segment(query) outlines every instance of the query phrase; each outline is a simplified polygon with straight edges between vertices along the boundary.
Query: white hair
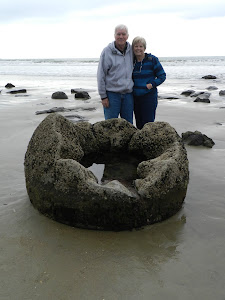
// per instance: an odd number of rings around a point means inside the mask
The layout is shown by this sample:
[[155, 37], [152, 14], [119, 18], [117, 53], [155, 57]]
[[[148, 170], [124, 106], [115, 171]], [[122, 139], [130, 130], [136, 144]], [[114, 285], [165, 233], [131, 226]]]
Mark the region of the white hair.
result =
[[125, 30], [127, 34], [128, 35], [129, 35], [127, 26], [122, 24], [120, 24], [116, 26], [115, 29], [114, 36], [115, 36], [118, 30]]
[[146, 49], [146, 40], [142, 37], [138, 36], [134, 38], [132, 42], [132, 46], [133, 48], [135, 44], [140, 43], [142, 44], [145, 49]]

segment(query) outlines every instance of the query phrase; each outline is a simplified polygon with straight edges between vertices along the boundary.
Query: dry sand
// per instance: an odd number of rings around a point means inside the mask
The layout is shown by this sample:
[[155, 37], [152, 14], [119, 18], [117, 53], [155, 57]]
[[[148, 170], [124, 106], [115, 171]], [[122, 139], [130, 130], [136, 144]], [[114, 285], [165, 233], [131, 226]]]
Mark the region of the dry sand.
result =
[[[157, 121], [168, 121], [180, 134], [188, 130], [198, 130], [212, 138], [216, 145], [211, 149], [200, 147], [187, 146], [190, 169], [190, 181], [186, 198], [182, 210], [175, 216], [164, 222], [129, 232], [102, 232], [85, 230], [69, 227], [46, 218], [33, 208], [26, 193], [23, 165], [26, 148], [34, 130], [46, 115], [35, 115], [36, 110], [46, 109], [46, 106], [40, 108], [40, 101], [36, 100], [0, 110], [0, 138], [1, 142], [0, 159], [1, 166], [0, 199], [0, 300], [62, 299], [60, 300], [73, 299], [98, 300], [135, 299], [183, 299], [210, 299], [220, 300], [225, 299], [224, 275], [225, 237], [224, 239], [225, 217], [225, 109], [199, 103], [182, 103], [178, 101], [160, 101], [157, 113]], [[96, 106], [97, 110], [93, 112], [81, 112], [93, 123], [103, 119], [101, 104], [89, 102], [87, 106]], [[59, 104], [51, 100], [48, 107], [67, 106], [66, 101]]]

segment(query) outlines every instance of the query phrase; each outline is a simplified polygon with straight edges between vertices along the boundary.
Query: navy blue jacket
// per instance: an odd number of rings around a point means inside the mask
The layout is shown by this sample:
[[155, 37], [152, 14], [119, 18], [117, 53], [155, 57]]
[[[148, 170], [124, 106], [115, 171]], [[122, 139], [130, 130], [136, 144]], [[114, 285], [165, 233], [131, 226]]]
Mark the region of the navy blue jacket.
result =
[[[157, 57], [151, 54], [149, 54], [145, 53], [145, 57], [142, 62], [138, 62], [134, 59], [134, 67], [132, 76], [133, 78], [134, 83], [133, 92], [135, 96], [141, 96], [146, 94], [150, 92], [151, 93], [156, 93], [157, 91], [157, 86], [158, 86], [164, 82], [166, 78], [166, 74], [162, 66]], [[147, 83], [152, 83], [153, 88], [149, 90], [146, 86]]]

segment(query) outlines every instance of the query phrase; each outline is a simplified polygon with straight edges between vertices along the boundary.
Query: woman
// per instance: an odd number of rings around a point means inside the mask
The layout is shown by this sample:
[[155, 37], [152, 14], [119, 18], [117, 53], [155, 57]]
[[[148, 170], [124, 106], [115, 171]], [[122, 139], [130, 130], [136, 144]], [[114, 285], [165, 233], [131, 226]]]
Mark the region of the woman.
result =
[[138, 129], [142, 129], [145, 124], [149, 122], [154, 122], [155, 118], [155, 114], [158, 102], [157, 98], [157, 87], [164, 82], [166, 78], [166, 74], [162, 66], [157, 57], [151, 54], [145, 53], [146, 46], [146, 42], [144, 38], [140, 37], [135, 37], [132, 43], [132, 46], [134, 54], [134, 62], [133, 77], [134, 85], [133, 89], [134, 101], [134, 112], [136, 121], [136, 125]]

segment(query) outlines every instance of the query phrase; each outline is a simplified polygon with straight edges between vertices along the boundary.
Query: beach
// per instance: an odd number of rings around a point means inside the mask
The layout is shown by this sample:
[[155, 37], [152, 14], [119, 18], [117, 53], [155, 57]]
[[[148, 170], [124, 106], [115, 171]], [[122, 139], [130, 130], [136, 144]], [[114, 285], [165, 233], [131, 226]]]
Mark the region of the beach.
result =
[[[21, 299], [79, 299], [83, 300], [146, 299], [184, 299], [225, 300], [225, 291], [224, 282], [225, 266], [224, 262], [225, 246], [224, 231], [225, 223], [225, 96], [219, 96], [219, 90], [225, 90], [224, 66], [214, 60], [206, 65], [196, 59], [193, 63], [175, 60], [170, 64], [169, 60], [165, 61], [168, 79], [159, 89], [159, 101], [155, 120], [169, 122], [181, 136], [182, 132], [198, 130], [214, 140], [215, 144], [212, 149], [201, 146], [186, 146], [189, 163], [190, 180], [186, 197], [182, 209], [174, 216], [163, 222], [148, 226], [138, 230], [118, 232], [87, 230], [67, 226], [49, 219], [35, 210], [29, 200], [26, 190], [23, 164], [26, 150], [30, 139], [34, 131], [47, 114], [36, 114], [36, 112], [56, 107], [74, 109], [69, 112], [63, 112], [62, 115], [77, 114], [93, 124], [104, 119], [101, 102], [98, 94], [95, 74], [97, 61], [76, 64], [64, 63], [62, 70], [63, 75], [56, 77], [54, 72], [59, 73], [52, 64], [45, 68], [41, 65], [34, 65], [23, 61], [9, 68], [11, 73], [0, 73], [0, 130], [1, 134], [0, 169], [0, 226], [1, 230], [0, 249], [0, 299], [14, 300]], [[201, 91], [212, 85], [219, 88], [211, 92], [210, 103], [195, 103], [192, 98], [180, 95], [182, 91], [190, 89]], [[18, 87], [27, 89], [27, 94], [9, 95], [3, 85], [9, 82], [13, 83]], [[75, 100], [71, 88], [81, 88], [89, 90], [90, 100]], [[62, 89], [68, 96], [67, 100], [51, 100], [52, 93]], [[217, 75], [217, 80], [205, 80], [200, 77], [208, 74]], [[76, 69], [81, 71], [72, 76], [71, 71]], [[166, 99], [166, 95], [173, 95], [175, 99]]]

